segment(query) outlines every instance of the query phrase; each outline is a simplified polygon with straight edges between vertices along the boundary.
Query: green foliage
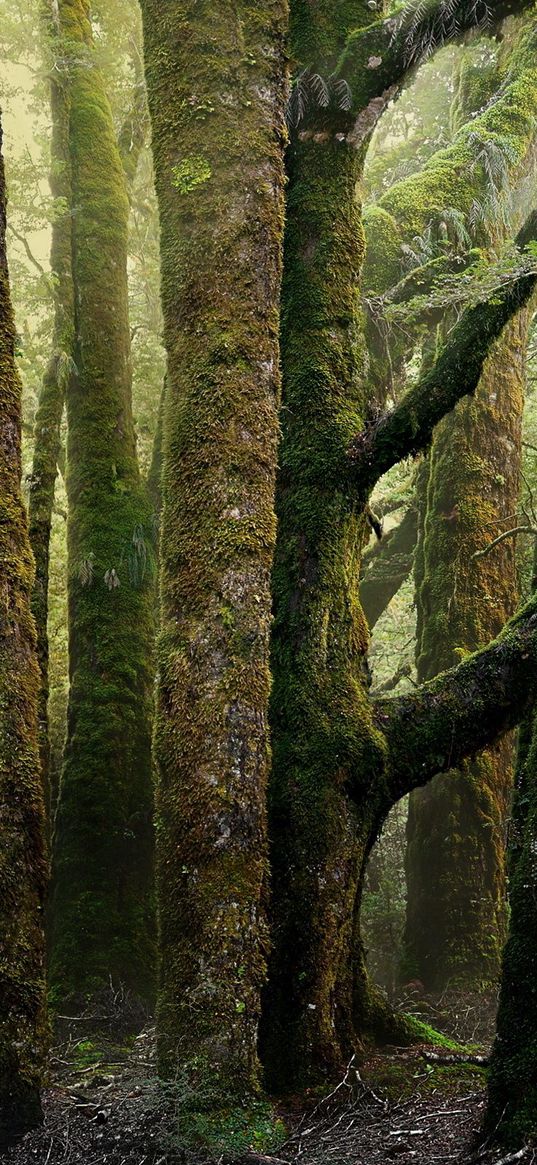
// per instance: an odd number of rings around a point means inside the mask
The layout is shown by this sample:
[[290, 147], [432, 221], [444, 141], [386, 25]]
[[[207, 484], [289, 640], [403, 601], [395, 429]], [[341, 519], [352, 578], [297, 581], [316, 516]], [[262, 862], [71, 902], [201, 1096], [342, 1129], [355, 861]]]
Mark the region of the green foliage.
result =
[[172, 183], [179, 193], [185, 195], [190, 193], [198, 187], [208, 181], [212, 176], [212, 169], [207, 159], [200, 155], [183, 158], [180, 163], [172, 167], [173, 178]]

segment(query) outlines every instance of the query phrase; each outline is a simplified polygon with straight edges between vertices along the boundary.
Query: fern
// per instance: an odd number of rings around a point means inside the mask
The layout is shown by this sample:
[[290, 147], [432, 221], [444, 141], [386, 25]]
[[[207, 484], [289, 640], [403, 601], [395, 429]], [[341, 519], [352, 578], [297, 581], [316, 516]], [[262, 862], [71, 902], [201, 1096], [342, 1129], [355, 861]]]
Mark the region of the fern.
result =
[[352, 94], [348, 81], [331, 76], [327, 79], [307, 68], [295, 80], [287, 106], [286, 115], [287, 124], [289, 129], [295, 128], [305, 119], [307, 115], [319, 109], [326, 110], [330, 105], [336, 110], [349, 112], [352, 106]]

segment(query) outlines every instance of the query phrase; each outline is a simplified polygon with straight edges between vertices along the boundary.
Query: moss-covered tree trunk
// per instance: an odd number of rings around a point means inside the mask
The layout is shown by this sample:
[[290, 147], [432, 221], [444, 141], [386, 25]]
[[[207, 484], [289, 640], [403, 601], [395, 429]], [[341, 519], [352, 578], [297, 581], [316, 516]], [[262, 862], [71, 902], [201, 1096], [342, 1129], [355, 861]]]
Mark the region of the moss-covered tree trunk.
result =
[[72, 267], [75, 292], [75, 374], [67, 390], [68, 596], [70, 683], [67, 741], [56, 822], [51, 977], [58, 998], [93, 999], [111, 983], [127, 988], [135, 997], [149, 1002], [154, 990], [153, 853], [151, 750], [151, 658], [154, 561], [151, 505], [139, 477], [132, 413], [127, 295], [127, 236], [128, 204], [124, 176], [103, 80], [94, 60], [87, 0], [60, 0], [58, 57], [63, 63], [69, 108], [69, 146], [71, 162]]
[[[48, 602], [50, 539], [58, 459], [61, 448], [61, 428], [65, 399], [65, 388], [73, 368], [74, 318], [71, 242], [71, 169], [69, 151], [69, 111], [66, 81], [52, 59], [50, 63], [50, 86], [52, 125], [50, 186], [56, 206], [52, 227], [51, 269], [54, 304], [53, 351], [44, 375], [35, 418], [34, 449], [29, 498], [29, 531], [36, 569], [31, 608], [36, 622], [38, 653], [41, 675], [39, 714], [41, 768], [46, 796], [52, 809], [58, 792], [49, 788], [50, 750], [48, 724], [49, 675]], [[57, 43], [57, 15], [52, 3], [44, 21], [45, 38]]]
[[267, 711], [269, 688], [268, 645], [271, 614], [270, 579], [275, 533], [274, 496], [279, 385], [278, 314], [283, 206], [283, 125], [286, 5], [282, 0], [214, 5], [204, 0], [193, 9], [181, 0], [143, 0], [146, 68], [161, 226], [162, 288], [168, 368], [164, 432], [161, 580], [162, 607], [156, 749], [160, 786], [158, 813], [158, 876], [160, 896], [161, 975], [158, 1014], [159, 1071], [169, 1078], [182, 1071], [192, 1085], [208, 1090], [210, 1102], [250, 1094], [257, 1080], [257, 1029], [267, 943], [264, 896], [267, 867], [265, 795], [268, 761]]
[[[520, 484], [521, 421], [524, 398], [528, 316], [525, 311], [509, 325], [487, 361], [475, 399], [461, 402], [439, 427], [432, 449], [418, 594], [421, 633], [418, 648], [418, 677], [421, 682], [453, 665], [464, 652], [473, 651], [496, 635], [517, 604], [515, 541], [509, 538], [484, 557], [474, 558], [499, 533], [510, 528], [518, 503]], [[420, 979], [429, 990], [442, 990], [449, 984], [471, 987], [497, 980], [505, 931], [505, 833], [512, 781], [512, 743], [506, 737], [490, 751], [412, 794], [409, 811], [407, 860], [408, 902], [405, 936], [405, 976]]]
[[[353, 433], [362, 427], [365, 417], [365, 350], [357, 289], [365, 244], [356, 195], [364, 154], [321, 120], [316, 133], [305, 122], [294, 135], [290, 150], [282, 314], [282, 353], [284, 388], [278, 505], [279, 530], [274, 577], [275, 617], [272, 652], [274, 683], [272, 701], [273, 769], [270, 804], [273, 880], [273, 953], [266, 999], [262, 1047], [269, 1085], [281, 1090], [339, 1070], [354, 1041], [353, 905], [361, 882], [366, 855], [378, 824], [379, 799], [372, 790], [382, 764], [382, 743], [373, 726], [368, 701], [367, 626], [357, 598], [361, 547], [368, 532], [363, 511], [345, 486], [347, 449]], [[301, 65], [309, 64], [327, 77], [350, 29], [370, 21], [367, 3], [317, 5], [314, 11], [297, 3], [292, 10], [292, 52]], [[349, 770], [358, 771], [362, 794], [360, 811], [350, 802], [346, 788]]]
[[[433, 403], [470, 374], [473, 392], [493, 333], [478, 310], [470, 333], [463, 324], [428, 378], [388, 417], [374, 419], [368, 415], [363, 340], [357, 293], [364, 239], [355, 195], [365, 146], [376, 120], [393, 94], [393, 48], [398, 32], [384, 24], [380, 38], [376, 25], [351, 37], [336, 73], [353, 79], [353, 113], [319, 109], [312, 100], [291, 144], [282, 315], [282, 354], [284, 381], [278, 539], [274, 579], [275, 601], [272, 714], [274, 771], [271, 798], [273, 881], [273, 950], [264, 1013], [262, 1048], [269, 1085], [276, 1090], [311, 1082], [341, 1070], [366, 1033], [405, 1035], [368, 982], [359, 932], [359, 908], [365, 862], [389, 807], [409, 786], [389, 773], [399, 766], [384, 731], [383, 712], [375, 718], [368, 695], [367, 628], [358, 600], [359, 564], [368, 488], [399, 458], [396, 449], [414, 452], [423, 447], [423, 407], [430, 439]], [[313, 10], [297, 3], [292, 11], [293, 51], [299, 62], [327, 78], [348, 29], [370, 19], [364, 4], [319, 5]], [[348, 473], [348, 440], [353, 429], [359, 433], [351, 448], [358, 468], [354, 491]], [[428, 737], [424, 762], [414, 758], [422, 784], [436, 746]], [[510, 96], [512, 111], [522, 100], [526, 78]], [[397, 723], [399, 731], [415, 702], [409, 698]], [[440, 732], [445, 766], [447, 718]], [[369, 99], [376, 69], [376, 98]], [[534, 59], [527, 49], [525, 68]]]
[[6, 202], [0, 131], [0, 1149], [42, 1119], [39, 1091], [43, 1073], [46, 1045], [43, 910], [46, 876], [44, 803], [39, 764], [38, 733], [39, 674], [34, 623], [29, 609], [34, 570], [21, 491], [21, 387], [15, 364], [15, 329], [11, 304], [5, 245]]

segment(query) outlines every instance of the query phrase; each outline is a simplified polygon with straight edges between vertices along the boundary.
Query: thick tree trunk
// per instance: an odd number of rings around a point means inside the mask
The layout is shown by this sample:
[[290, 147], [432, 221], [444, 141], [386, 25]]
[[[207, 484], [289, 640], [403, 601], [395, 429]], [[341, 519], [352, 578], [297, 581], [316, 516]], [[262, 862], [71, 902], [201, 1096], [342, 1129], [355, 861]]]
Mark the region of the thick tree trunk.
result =
[[[528, 314], [525, 310], [510, 323], [488, 359], [474, 400], [461, 402], [438, 428], [432, 451], [423, 550], [423, 573], [418, 585], [421, 633], [418, 649], [418, 678], [423, 681], [453, 665], [464, 651], [473, 651], [495, 636], [515, 610], [517, 595], [514, 539], [506, 540], [486, 557], [472, 557], [498, 534], [513, 525], [512, 516], [517, 510], [520, 486], [521, 419], [524, 399]], [[512, 781], [512, 744], [506, 737], [494, 749], [412, 795], [409, 814], [407, 866], [408, 906], [405, 939], [405, 975], [420, 979], [428, 989], [441, 990], [450, 983], [472, 987], [497, 980], [505, 931], [505, 833]]]
[[[73, 370], [74, 318], [71, 243], [72, 217], [70, 212], [71, 182], [71, 166], [69, 152], [69, 105], [66, 78], [58, 79], [58, 70], [50, 67], [52, 128], [50, 185], [53, 197], [65, 204], [61, 213], [57, 207], [52, 227], [51, 262], [54, 305], [53, 351], [44, 376], [35, 419], [34, 450], [29, 499], [29, 533], [36, 566], [35, 581], [32, 596], [32, 609], [36, 624], [38, 653], [41, 675], [39, 713], [41, 766], [46, 798], [53, 811], [58, 791], [50, 788], [50, 748], [48, 726], [49, 671], [48, 602], [50, 540], [58, 458], [61, 447], [61, 426], [64, 408], [66, 386]], [[58, 32], [52, 5], [46, 24], [47, 36]]]
[[70, 682], [68, 733], [56, 823], [51, 977], [58, 998], [94, 998], [111, 983], [124, 985], [136, 998], [150, 1002], [154, 987], [154, 941], [152, 789], [150, 728], [151, 710], [154, 556], [151, 505], [139, 477], [132, 415], [127, 300], [127, 236], [128, 204], [124, 176], [103, 81], [94, 61], [87, 0], [60, 0], [59, 9], [61, 40], [57, 48], [67, 73], [69, 109], [69, 143], [72, 168], [73, 276], [75, 291], [75, 375], [67, 392], [68, 446], [68, 575]]
[[[312, 1082], [338, 1070], [367, 1031], [386, 1034], [392, 1020], [368, 984], [359, 937], [359, 896], [364, 863], [390, 804], [409, 788], [408, 775], [397, 777], [396, 746], [384, 736], [383, 710], [375, 723], [368, 698], [367, 627], [356, 596], [368, 489], [403, 454], [423, 448], [435, 423], [461, 394], [461, 379], [473, 392], [492, 339], [531, 293], [535, 276], [523, 277], [500, 302], [470, 312], [433, 372], [388, 417], [365, 427], [364, 347], [356, 295], [364, 241], [355, 194], [361, 171], [360, 143], [365, 143], [390, 94], [383, 94], [365, 117], [316, 109], [300, 125], [291, 147], [282, 316], [282, 352], [284, 381], [278, 539], [274, 579], [275, 599], [272, 714], [274, 766], [271, 797], [273, 884], [273, 951], [264, 1011], [262, 1050], [269, 1086], [277, 1090]], [[294, 11], [294, 55], [327, 76], [348, 19], [355, 27], [367, 13], [358, 5]], [[370, 30], [351, 39], [355, 107], [362, 111], [370, 93], [372, 59], [367, 54], [377, 32]], [[351, 468], [347, 473], [346, 447], [354, 424], [360, 433], [351, 446]], [[425, 718], [436, 709], [425, 697], [421, 712]], [[421, 785], [422, 765], [415, 759], [414, 778]], [[434, 746], [428, 737], [424, 774]], [[396, 718], [399, 729], [407, 714], [407, 704]], [[365, 51], [361, 72], [357, 67], [358, 50]], [[403, 770], [410, 763], [403, 750]]]
[[159, 777], [158, 875], [160, 892], [161, 976], [158, 1015], [159, 1071], [171, 1079], [181, 1070], [193, 1088], [208, 1093], [208, 1104], [250, 1095], [257, 1085], [257, 1029], [267, 941], [264, 897], [267, 871], [265, 797], [269, 757], [267, 723], [269, 685], [268, 646], [271, 617], [270, 576], [275, 536], [274, 492], [279, 390], [278, 315], [283, 209], [283, 126], [286, 7], [284, 0], [214, 5], [205, 0], [194, 10], [182, 0], [143, 0], [146, 68], [161, 226], [162, 287], [168, 369], [164, 446], [161, 579], [162, 606], [156, 748]]
[[[289, 150], [289, 181], [282, 311], [282, 355], [284, 387], [278, 504], [278, 541], [274, 575], [275, 615], [272, 652], [274, 683], [272, 702], [273, 764], [270, 799], [273, 887], [273, 951], [264, 1011], [262, 1050], [269, 1087], [283, 1091], [339, 1072], [353, 1045], [353, 909], [370, 837], [377, 831], [379, 806], [373, 783], [382, 767], [382, 744], [373, 727], [367, 695], [367, 626], [357, 598], [361, 547], [369, 529], [345, 484], [347, 448], [354, 428], [361, 428], [366, 406], [364, 385], [365, 349], [357, 295], [364, 245], [356, 188], [361, 176], [363, 154], [328, 130], [315, 136], [306, 123]], [[292, 51], [296, 57], [326, 75], [349, 29], [369, 20], [366, 3], [336, 6], [325, 4], [306, 14], [296, 5]], [[349, 770], [361, 772], [362, 796], [358, 810], [348, 799], [346, 784]]]
[[21, 494], [21, 387], [15, 365], [15, 330], [11, 305], [5, 245], [6, 206], [0, 130], [0, 1152], [16, 1137], [42, 1120], [39, 1092], [43, 1072], [47, 1038], [45, 1003], [43, 908], [46, 877], [44, 802], [39, 765], [38, 732], [39, 669], [37, 660], [35, 627], [29, 608], [34, 571], [25, 512]]

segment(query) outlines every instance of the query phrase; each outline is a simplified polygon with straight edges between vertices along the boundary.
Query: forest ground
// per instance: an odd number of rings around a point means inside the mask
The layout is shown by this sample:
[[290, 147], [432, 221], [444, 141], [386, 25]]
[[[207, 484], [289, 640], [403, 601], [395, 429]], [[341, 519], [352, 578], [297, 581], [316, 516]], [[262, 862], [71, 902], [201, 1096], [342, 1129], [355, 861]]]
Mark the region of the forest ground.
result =
[[[355, 1070], [353, 1065], [340, 1085], [325, 1098], [292, 1098], [277, 1107], [287, 1129], [287, 1138], [270, 1157], [253, 1151], [239, 1157], [230, 1150], [210, 1159], [222, 1165], [396, 1165], [512, 1165], [537, 1165], [537, 1147], [513, 1153], [484, 1144], [480, 1133], [485, 1101], [486, 1073], [474, 1044], [468, 1059], [443, 1047], [423, 1043], [410, 1049], [394, 1048], [372, 1054]], [[177, 1165], [205, 1165], [207, 1155], [183, 1150], [177, 1136], [174, 1109], [184, 1101], [179, 1090], [166, 1094], [157, 1085], [155, 1070], [154, 1028], [146, 1026], [137, 1037], [121, 1044], [103, 1037], [98, 1043], [70, 1024], [62, 1034], [62, 1040], [52, 1049], [49, 1085], [44, 1094], [45, 1123], [0, 1158], [2, 1165]], [[469, 1009], [463, 1020], [475, 1026], [475, 1017]], [[480, 1015], [476, 1023], [480, 1032], [487, 1028]]]

